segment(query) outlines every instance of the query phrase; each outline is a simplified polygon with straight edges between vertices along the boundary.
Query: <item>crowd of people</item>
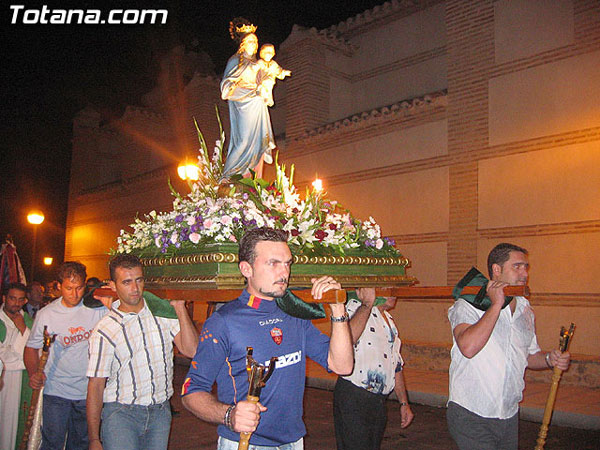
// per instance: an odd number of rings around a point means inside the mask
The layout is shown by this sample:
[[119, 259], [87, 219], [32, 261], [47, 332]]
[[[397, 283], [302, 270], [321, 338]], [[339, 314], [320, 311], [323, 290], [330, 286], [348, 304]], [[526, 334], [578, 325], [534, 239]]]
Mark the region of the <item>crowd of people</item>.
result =
[[[221, 450], [237, 449], [240, 438], [249, 438], [251, 450], [303, 450], [303, 401], [307, 357], [339, 376], [334, 392], [333, 414], [338, 449], [379, 449], [387, 421], [385, 401], [393, 391], [399, 402], [401, 427], [409, 426], [414, 417], [408, 400], [399, 332], [389, 311], [395, 307], [396, 298], [376, 298], [374, 288], [360, 288], [346, 304], [330, 304], [331, 335], [325, 335], [309, 320], [284, 311], [275, 300], [286, 295], [293, 262], [285, 231], [261, 228], [248, 231], [239, 243], [239, 269], [247, 284], [241, 295], [213, 312], [198, 333], [183, 301], [165, 301], [145, 292], [143, 266], [136, 256], [125, 254], [114, 257], [109, 264], [111, 296], [95, 295], [102, 305], [84, 305], [83, 294], [101, 281], [87, 278], [86, 267], [77, 262], [64, 262], [53, 285], [9, 283], [3, 291], [0, 318], [0, 450], [16, 449], [23, 430], [21, 401], [31, 389], [43, 389], [41, 449], [167, 449], [171, 421], [170, 399], [173, 394], [173, 345], [192, 360], [182, 388], [183, 405], [202, 420], [219, 425], [216, 447]], [[528, 283], [528, 250], [511, 244], [498, 244], [488, 255], [490, 307], [480, 310], [464, 299], [457, 300], [447, 312], [453, 335], [447, 417], [449, 430], [459, 449], [517, 448], [518, 406], [523, 394], [525, 369], [569, 368], [570, 355], [558, 351], [542, 352], [537, 343], [533, 311], [525, 297], [505, 298], [503, 288]], [[275, 357], [268, 381], [261, 386], [260, 398], [248, 397], [248, 347], [252, 347], [252, 359], [263, 370]], [[312, 279], [312, 295], [318, 301], [325, 292], [342, 287], [332, 276]], [[44, 371], [40, 373], [40, 351], [46, 336], [54, 336]]]

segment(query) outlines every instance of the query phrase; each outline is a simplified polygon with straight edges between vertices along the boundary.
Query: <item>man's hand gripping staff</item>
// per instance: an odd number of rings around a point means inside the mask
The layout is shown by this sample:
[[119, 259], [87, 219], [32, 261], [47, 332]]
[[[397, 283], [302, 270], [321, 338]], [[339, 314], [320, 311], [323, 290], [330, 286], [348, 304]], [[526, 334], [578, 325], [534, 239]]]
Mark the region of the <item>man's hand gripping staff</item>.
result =
[[[256, 362], [252, 356], [253, 352], [253, 347], [247, 347], [246, 368], [248, 374], [249, 386], [248, 394], [246, 400], [253, 405], [259, 405], [259, 400], [261, 391], [272, 374], [275, 368], [276, 357], [271, 358], [268, 366], [263, 366]], [[241, 432], [239, 441], [238, 450], [247, 450], [249, 446], [249, 440], [253, 432]], [[265, 410], [261, 404], [261, 412]]]

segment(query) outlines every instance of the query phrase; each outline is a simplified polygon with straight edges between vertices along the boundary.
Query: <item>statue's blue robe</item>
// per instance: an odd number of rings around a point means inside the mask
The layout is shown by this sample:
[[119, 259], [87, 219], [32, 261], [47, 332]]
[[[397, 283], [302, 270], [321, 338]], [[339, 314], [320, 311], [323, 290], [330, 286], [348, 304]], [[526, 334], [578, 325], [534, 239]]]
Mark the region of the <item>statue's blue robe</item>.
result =
[[241, 65], [239, 61], [240, 55], [236, 54], [228, 60], [221, 86], [221, 95], [224, 100], [228, 100], [229, 106], [231, 131], [227, 155], [222, 178], [227, 178], [235, 174], [245, 175], [249, 169], [253, 169], [258, 165], [263, 154], [269, 148], [274, 149], [275, 145], [268, 108], [263, 98], [257, 95], [256, 88], [256, 77], [259, 67], [254, 58], [250, 59], [244, 56]]

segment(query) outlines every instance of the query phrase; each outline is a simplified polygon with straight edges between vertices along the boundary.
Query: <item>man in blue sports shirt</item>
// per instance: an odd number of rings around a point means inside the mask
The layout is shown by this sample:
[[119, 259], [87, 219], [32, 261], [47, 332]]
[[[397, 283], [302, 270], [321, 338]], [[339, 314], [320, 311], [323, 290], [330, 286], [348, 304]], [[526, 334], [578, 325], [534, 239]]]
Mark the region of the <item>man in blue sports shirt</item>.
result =
[[[302, 418], [302, 404], [305, 381], [306, 356], [329, 370], [342, 375], [349, 374], [353, 368], [353, 349], [347, 314], [343, 304], [331, 304], [332, 329], [330, 338], [316, 329], [310, 321], [293, 317], [280, 310], [274, 299], [282, 296], [288, 285], [292, 260], [286, 232], [267, 228], [259, 228], [246, 233], [239, 243], [239, 269], [248, 282], [241, 296], [222, 307], [206, 321], [197, 350], [182, 390], [183, 402], [186, 408], [205, 421], [218, 424], [218, 450], [238, 449], [239, 432], [252, 432], [250, 450], [260, 450], [274, 448], [289, 450], [303, 450], [303, 437], [306, 431]], [[274, 372], [262, 390], [260, 402], [256, 404], [246, 401], [248, 378], [246, 370], [247, 346], [254, 348], [253, 359], [264, 365], [273, 357], [278, 358]], [[332, 277], [313, 279], [312, 296], [319, 300], [324, 292], [342, 287]], [[218, 390], [216, 398], [211, 391], [215, 380]]]

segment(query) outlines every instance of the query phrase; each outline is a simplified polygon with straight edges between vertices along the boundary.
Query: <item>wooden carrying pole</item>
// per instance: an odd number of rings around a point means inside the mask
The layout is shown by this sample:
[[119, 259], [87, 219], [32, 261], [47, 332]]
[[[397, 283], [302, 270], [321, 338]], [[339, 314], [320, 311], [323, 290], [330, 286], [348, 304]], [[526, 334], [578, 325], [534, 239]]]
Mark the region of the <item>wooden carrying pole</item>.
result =
[[[241, 293], [241, 289], [185, 289], [169, 287], [148, 289], [153, 293], [162, 298], [172, 300], [183, 300], [201, 302], [225, 302], [237, 298]], [[404, 287], [376, 288], [376, 295], [383, 297], [412, 298], [451, 298], [454, 286], [433, 286], [431, 287]], [[296, 290], [292, 289], [293, 293], [306, 302], [327, 303], [343, 303], [346, 299], [346, 289], [325, 292], [321, 300], [313, 300], [310, 289], [302, 289]], [[503, 289], [505, 294], [511, 296], [520, 296], [529, 297], [530, 293], [528, 286], [508, 286]], [[100, 296], [115, 296], [115, 292], [107, 288], [98, 288], [94, 294]], [[462, 289], [462, 294], [477, 294], [481, 288], [477, 286], [467, 286]]]
[[[557, 367], [553, 367], [552, 383], [546, 404], [542, 422], [536, 443], [535, 450], [543, 450], [545, 443], [556, 398], [558, 387], [561, 377], [563, 371]], [[561, 327], [559, 350], [563, 352], [567, 351], [569, 343], [574, 331], [574, 325], [572, 322], [568, 331], [563, 327]]]

